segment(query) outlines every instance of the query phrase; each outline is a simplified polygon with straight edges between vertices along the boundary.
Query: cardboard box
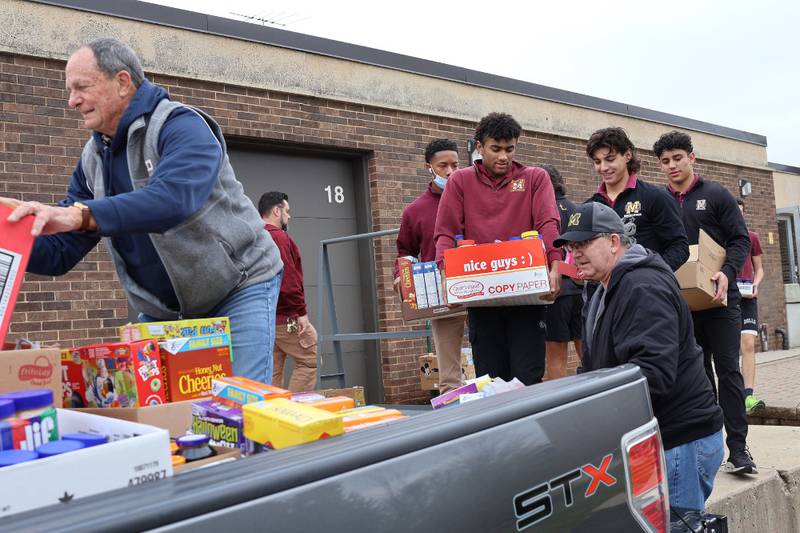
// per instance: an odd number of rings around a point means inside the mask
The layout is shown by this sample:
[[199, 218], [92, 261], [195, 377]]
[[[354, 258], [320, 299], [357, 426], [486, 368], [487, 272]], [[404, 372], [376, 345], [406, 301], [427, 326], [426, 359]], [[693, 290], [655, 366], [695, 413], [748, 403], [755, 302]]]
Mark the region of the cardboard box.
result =
[[459, 247], [446, 250], [444, 256], [445, 268], [446, 295], [448, 303], [459, 303], [468, 306], [495, 306], [542, 305], [551, 303], [540, 299], [540, 295], [550, 293], [546, 254], [540, 238], [511, 241]]
[[48, 388], [52, 390], [54, 395], [54, 407], [62, 407], [63, 393], [61, 379], [61, 362], [60, 351], [55, 348], [43, 348], [41, 349], [27, 349], [0, 351], [0, 393], [42, 388]]
[[184, 463], [184, 464], [174, 467], [174, 471], [175, 475], [198, 469], [212, 466], [236, 460], [242, 457], [241, 451], [237, 448], [231, 448], [212, 445], [210, 446], [216, 453], [216, 455], [201, 460]]
[[230, 351], [230, 336], [226, 334], [187, 338], [176, 338], [159, 341], [159, 350], [166, 377], [166, 396], [169, 402], [211, 398], [212, 380], [233, 375]]
[[87, 407], [132, 407], [157, 405], [167, 403], [164, 388], [165, 375], [162, 369], [158, 344], [153, 340], [142, 340], [123, 343], [95, 344], [81, 348], [81, 357], [86, 385], [85, 398]]
[[324, 439], [342, 434], [344, 430], [342, 418], [323, 410], [282, 398], [278, 398], [270, 400], [248, 404], [243, 407], [245, 437], [257, 443], [279, 449]]
[[185, 434], [191, 429], [192, 419], [192, 401], [185, 401], [152, 406], [124, 408], [92, 408], [72, 409], [73, 411], [108, 417], [152, 426], [169, 431], [170, 437], [177, 437]]
[[245, 378], [235, 376], [231, 377], [230, 376], [212, 380], [212, 396], [213, 400], [233, 407], [238, 407], [251, 403], [260, 402], [268, 399], [279, 398], [291, 399], [292, 393], [284, 389]]
[[327, 398], [337, 396], [345, 396], [353, 398], [356, 408], [361, 407], [366, 405], [364, 387], [360, 386], [349, 387], [351, 388], [337, 389], [325, 389], [317, 391], [312, 391], [321, 394]]
[[722, 268], [726, 257], [725, 249], [715, 242], [705, 231], [701, 228], [697, 245], [689, 245], [689, 260], [674, 273], [681, 288], [683, 296], [692, 311], [699, 311], [712, 308], [727, 306], [727, 299], [722, 302], [712, 302], [713, 297], [716, 292], [716, 282], [712, 281], [711, 277]]
[[[436, 354], [432, 353], [420, 356], [418, 360], [420, 371], [420, 382], [422, 390], [438, 390], [440, 374], [438, 364], [438, 358]], [[475, 369], [472, 361], [471, 350], [468, 353], [462, 350], [461, 363], [461, 382], [475, 378]]]
[[174, 321], [127, 324], [119, 327], [120, 342], [127, 342], [145, 339], [156, 339], [160, 340], [173, 338], [206, 336], [210, 335], [225, 334], [230, 335], [229, 317], [216, 317], [214, 318], [191, 319]]
[[125, 487], [153, 482], [173, 475], [169, 444], [169, 437], [166, 431], [150, 426], [69, 410], [57, 409], [58, 424], [63, 434], [81, 432], [108, 435], [110, 443], [83, 449], [61, 455], [3, 468], [0, 472], [0, 517], [6, 516], [41, 507], [55, 505]]
[[428, 320], [447, 316], [462, 315], [466, 314], [466, 309], [462, 306], [458, 305], [450, 306], [442, 304], [420, 308], [417, 301], [416, 292], [413, 278], [412, 267], [413, 263], [408, 259], [400, 258], [397, 260], [399, 269], [400, 281], [401, 313], [404, 321], [409, 322]]

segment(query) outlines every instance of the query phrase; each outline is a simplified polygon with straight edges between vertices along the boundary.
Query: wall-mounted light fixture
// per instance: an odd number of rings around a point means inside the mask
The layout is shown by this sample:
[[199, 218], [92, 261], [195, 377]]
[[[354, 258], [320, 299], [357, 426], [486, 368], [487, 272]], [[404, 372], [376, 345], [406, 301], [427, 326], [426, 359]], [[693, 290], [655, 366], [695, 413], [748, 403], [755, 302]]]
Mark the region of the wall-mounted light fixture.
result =
[[750, 181], [744, 178], [740, 178], [739, 183], [740, 193], [742, 198], [749, 196], [752, 192], [752, 185]]

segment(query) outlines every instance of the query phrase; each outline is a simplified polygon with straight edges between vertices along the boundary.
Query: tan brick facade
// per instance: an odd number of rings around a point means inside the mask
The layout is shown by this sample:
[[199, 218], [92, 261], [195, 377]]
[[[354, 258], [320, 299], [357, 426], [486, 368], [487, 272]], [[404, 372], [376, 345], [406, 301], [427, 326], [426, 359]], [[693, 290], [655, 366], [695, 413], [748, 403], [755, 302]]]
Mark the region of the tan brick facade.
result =
[[[169, 90], [174, 99], [203, 108], [218, 120], [227, 137], [361, 152], [367, 155], [373, 230], [397, 228], [403, 207], [423, 191], [428, 181], [422, 151], [433, 137], [451, 137], [464, 147], [476, 124], [465, 121], [252, 88], [154, 74], [150, 79]], [[64, 62], [0, 52], [0, 195], [51, 203], [61, 199], [88, 133], [81, 129], [77, 113], [67, 108], [63, 74]], [[28, 275], [13, 318], [10, 335], [69, 345], [113, 339], [115, 327], [127, 319], [127, 304], [106, 251], [96, 248], [69, 274], [56, 278]], [[697, 167], [704, 176], [720, 181], [736, 192], [740, 176], [753, 182], [753, 195], [748, 201], [747, 221], [762, 235], [766, 280], [761, 290], [761, 319], [773, 328], [785, 322], [771, 172], [702, 161]], [[543, 134], [524, 133], [517, 159], [526, 164], [553, 163], [566, 177], [570, 198], [580, 201], [590, 196], [595, 186], [595, 174], [585, 154], [583, 141]], [[425, 341], [383, 341], [381, 348], [386, 402], [399, 403], [422, 401], [429, 395], [419, 388], [417, 356], [425, 351]], [[390, 280], [396, 252], [393, 239], [383, 239], [376, 244], [375, 263], [379, 279], [377, 304], [380, 331], [405, 330]], [[654, 158], [642, 150], [644, 180], [663, 182]], [[467, 164], [466, 153], [462, 150], [462, 165]], [[774, 243], [769, 243], [768, 232], [774, 233]]]

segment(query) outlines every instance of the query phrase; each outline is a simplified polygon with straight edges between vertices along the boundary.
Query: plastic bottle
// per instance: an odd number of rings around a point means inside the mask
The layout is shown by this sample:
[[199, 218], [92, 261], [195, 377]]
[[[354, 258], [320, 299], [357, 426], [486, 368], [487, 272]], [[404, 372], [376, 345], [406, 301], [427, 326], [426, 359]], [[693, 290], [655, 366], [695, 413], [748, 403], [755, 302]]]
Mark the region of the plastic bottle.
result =
[[538, 231], [533, 230], [531, 231], [527, 231], [522, 233], [520, 237], [524, 240], [527, 239], [532, 239], [540, 237]]
[[522, 237], [520, 236], [512, 236], [507, 240], [511, 241], [522, 240]]
[[22, 463], [35, 460], [39, 457], [36, 451], [14, 450], [6, 450], [4, 451], [0, 451], [0, 467], [11, 466]]
[[45, 443], [38, 447], [36, 451], [40, 458], [45, 458], [63, 454], [82, 449], [85, 447], [84, 443], [74, 440], [57, 440]]
[[15, 435], [14, 440], [14, 448], [28, 450], [36, 450], [41, 444], [58, 439], [57, 413], [53, 407], [53, 391], [49, 389], [31, 389], [29, 390], [17, 391], [0, 395], [0, 400], [13, 400], [15, 408], [15, 418], [7, 420], [12, 423], [20, 419], [26, 426], [22, 432], [16, 431], [12, 428]]
[[209, 445], [210, 437], [204, 434], [192, 434], [190, 435], [185, 435], [176, 439], [176, 442], [179, 448], [179, 453], [189, 462], [204, 459], [216, 454]]
[[65, 434], [61, 436], [61, 440], [81, 442], [86, 447], [91, 447], [107, 443], [109, 438], [105, 435], [84, 433], [72, 433], [70, 434]]

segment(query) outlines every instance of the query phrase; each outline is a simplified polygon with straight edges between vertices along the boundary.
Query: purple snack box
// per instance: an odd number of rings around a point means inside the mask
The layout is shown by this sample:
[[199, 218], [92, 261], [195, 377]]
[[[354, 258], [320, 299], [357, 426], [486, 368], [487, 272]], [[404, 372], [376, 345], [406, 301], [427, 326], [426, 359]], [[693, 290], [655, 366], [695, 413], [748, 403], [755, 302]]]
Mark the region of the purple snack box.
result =
[[227, 406], [210, 400], [193, 403], [192, 408], [193, 419], [191, 429], [192, 433], [199, 434], [205, 434], [209, 436], [211, 445], [232, 448], [239, 448], [244, 450], [245, 444], [245, 439], [243, 431], [243, 417], [241, 409]]
[[431, 404], [434, 410], [446, 407], [451, 405], [458, 404], [460, 394], [478, 393], [478, 389], [476, 383], [470, 383], [436, 397], [431, 400]]

